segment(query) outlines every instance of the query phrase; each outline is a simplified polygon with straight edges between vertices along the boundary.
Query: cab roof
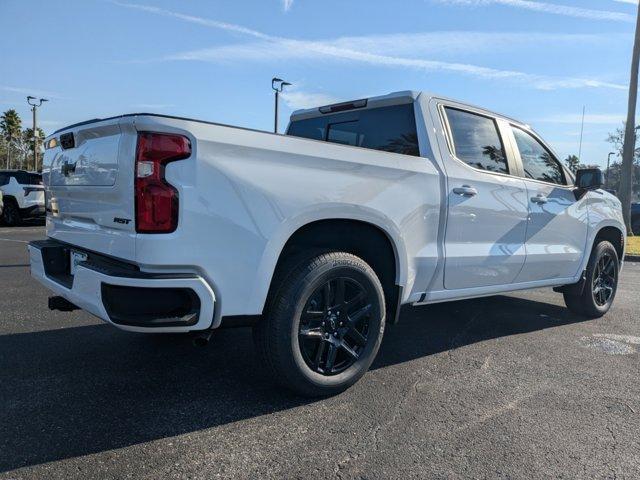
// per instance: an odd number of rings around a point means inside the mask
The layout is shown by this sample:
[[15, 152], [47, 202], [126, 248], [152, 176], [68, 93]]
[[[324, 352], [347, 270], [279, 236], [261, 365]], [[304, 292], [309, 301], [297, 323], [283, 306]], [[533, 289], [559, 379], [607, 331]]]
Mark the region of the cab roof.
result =
[[384, 95], [365, 98], [312, 108], [296, 110], [291, 114], [290, 121], [295, 121], [322, 116], [326, 114], [355, 109], [369, 109], [415, 102], [419, 97], [436, 98], [457, 103], [463, 105], [506, 119], [523, 126], [531, 128], [522, 122], [499, 113], [491, 111], [485, 108], [443, 96], [421, 91], [406, 90], [402, 91], [394, 92]]

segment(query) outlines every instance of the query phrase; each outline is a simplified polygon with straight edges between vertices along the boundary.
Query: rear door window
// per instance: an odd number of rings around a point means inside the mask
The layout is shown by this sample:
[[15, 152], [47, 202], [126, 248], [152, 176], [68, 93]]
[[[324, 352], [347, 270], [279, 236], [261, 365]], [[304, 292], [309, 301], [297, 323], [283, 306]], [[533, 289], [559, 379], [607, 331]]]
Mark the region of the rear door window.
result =
[[472, 167], [492, 172], [509, 173], [504, 147], [495, 119], [489, 117], [446, 106], [445, 110], [451, 133], [455, 156]]
[[362, 110], [358, 110], [299, 120], [291, 122], [287, 134], [295, 136], [366, 148], [415, 156], [419, 156], [419, 149], [413, 104], [405, 104]]

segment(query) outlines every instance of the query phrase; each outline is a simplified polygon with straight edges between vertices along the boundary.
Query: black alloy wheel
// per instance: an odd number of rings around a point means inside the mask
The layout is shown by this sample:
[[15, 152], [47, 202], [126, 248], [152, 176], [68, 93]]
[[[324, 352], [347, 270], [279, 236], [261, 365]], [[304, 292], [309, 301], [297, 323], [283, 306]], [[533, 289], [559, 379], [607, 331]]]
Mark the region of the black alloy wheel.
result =
[[617, 260], [613, 258], [609, 252], [605, 252], [598, 260], [595, 267], [592, 282], [592, 292], [595, 303], [599, 306], [605, 306], [609, 301], [614, 293], [614, 289], [617, 283], [617, 270], [616, 266]]
[[299, 347], [306, 364], [313, 370], [323, 375], [334, 375], [342, 372], [354, 364], [359, 358], [368, 341], [369, 329], [369, 321], [372, 305], [363, 286], [351, 278], [340, 277], [331, 279], [314, 291], [305, 305], [299, 325]]

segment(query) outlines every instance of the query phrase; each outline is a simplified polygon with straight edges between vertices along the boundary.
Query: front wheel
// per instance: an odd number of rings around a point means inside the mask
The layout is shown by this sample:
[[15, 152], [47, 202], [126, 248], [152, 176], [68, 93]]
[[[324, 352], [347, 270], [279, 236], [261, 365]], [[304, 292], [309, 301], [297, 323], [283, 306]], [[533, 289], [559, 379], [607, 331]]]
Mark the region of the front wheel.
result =
[[385, 303], [383, 290], [379, 280], [372, 268], [359, 257], [343, 252], [328, 252], [300, 262], [281, 277], [281, 283], [275, 288], [265, 316], [254, 328], [254, 339], [260, 358], [275, 381], [285, 387], [301, 395], [315, 397], [337, 394], [357, 382], [368, 369], [376, 356], [382, 339], [385, 321]]
[[598, 318], [607, 313], [613, 302], [617, 290], [619, 273], [619, 261], [616, 249], [609, 241], [601, 241], [594, 246], [586, 271], [584, 288], [581, 294], [574, 294], [564, 293], [565, 304], [574, 313], [591, 318]]

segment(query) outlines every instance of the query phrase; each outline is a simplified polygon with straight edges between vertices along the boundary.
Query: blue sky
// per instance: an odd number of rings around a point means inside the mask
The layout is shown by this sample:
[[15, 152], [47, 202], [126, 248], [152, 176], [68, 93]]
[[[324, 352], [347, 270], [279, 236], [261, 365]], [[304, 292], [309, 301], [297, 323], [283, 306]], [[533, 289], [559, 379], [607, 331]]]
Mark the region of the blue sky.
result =
[[561, 156], [578, 153], [581, 111], [586, 106], [582, 162], [603, 164], [611, 147], [604, 140], [624, 119], [636, 7], [636, 0], [311, 0], [119, 1], [97, 0], [56, 1], [0, 0], [0, 27], [4, 40], [0, 48], [0, 109], [16, 108], [28, 127], [32, 121], [25, 100], [27, 93], [50, 98], [40, 111], [41, 126], [48, 133], [67, 124], [92, 118], [142, 111], [192, 117], [266, 130], [272, 129], [273, 99], [269, 81], [274, 74], [295, 84], [282, 99], [282, 129], [290, 112], [294, 109], [408, 89], [425, 90], [477, 104], [531, 123], [554, 147]]

